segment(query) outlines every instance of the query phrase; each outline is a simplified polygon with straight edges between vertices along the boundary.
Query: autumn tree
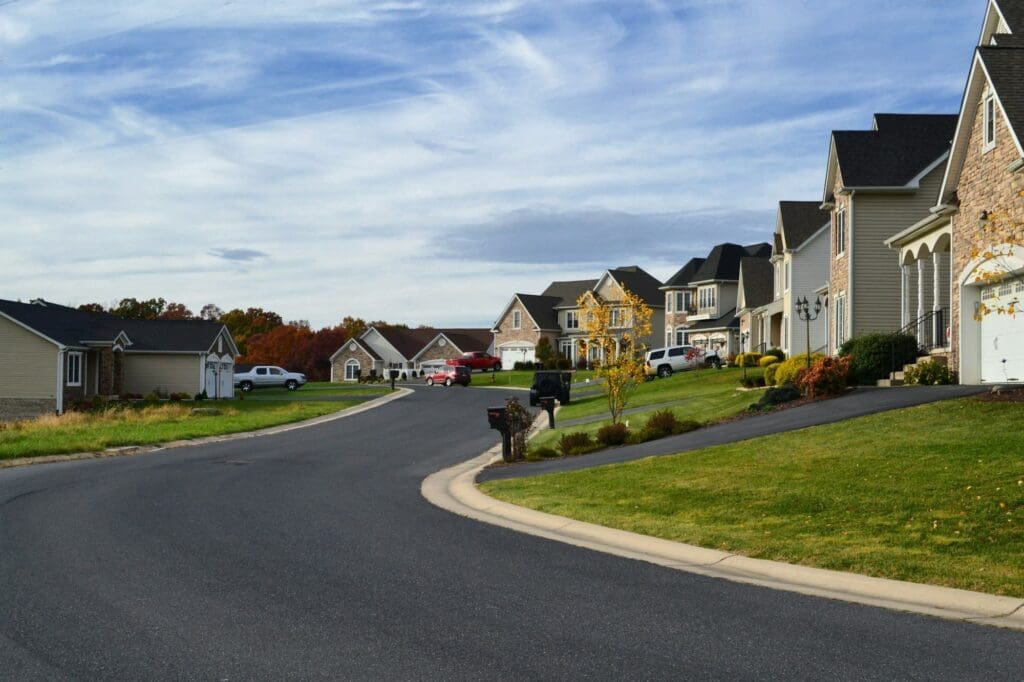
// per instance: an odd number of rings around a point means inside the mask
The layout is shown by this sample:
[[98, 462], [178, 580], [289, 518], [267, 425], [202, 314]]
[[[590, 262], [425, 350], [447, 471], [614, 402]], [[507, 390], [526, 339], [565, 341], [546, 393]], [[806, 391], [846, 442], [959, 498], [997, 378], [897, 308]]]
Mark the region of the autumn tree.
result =
[[220, 316], [219, 321], [226, 325], [231, 333], [237, 347], [243, 355], [247, 355], [247, 344], [248, 340], [258, 334], [264, 333], [283, 324], [281, 316], [271, 311], [267, 311], [260, 308], [250, 307], [244, 311], [240, 309], [234, 309]]
[[159, 316], [160, 319], [176, 320], [189, 320], [196, 319], [191, 310], [181, 303], [172, 302], [167, 304], [165, 309]]
[[[973, 248], [971, 254], [972, 259], [981, 258], [981, 264], [975, 269], [974, 282], [985, 285], [995, 285], [1019, 282], [1024, 278], [1024, 271], [1019, 268], [1024, 255], [1024, 219], [1019, 218], [1019, 207], [1016, 213], [1006, 209], [987, 211], [983, 214], [980, 225], [981, 229], [982, 241], [987, 242], [987, 246]], [[1021, 296], [1015, 296], [1008, 300], [999, 296], [990, 303], [983, 300], [978, 306], [975, 316], [977, 320], [993, 313], [1013, 316], [1024, 307]], [[1018, 193], [1018, 198], [1024, 203], [1024, 189]]]
[[208, 303], [201, 308], [199, 317], [204, 320], [219, 321], [224, 313], [220, 307], [212, 303]]
[[149, 320], [158, 319], [164, 311], [166, 306], [166, 300], [163, 298], [153, 298], [141, 301], [133, 297], [121, 299], [117, 305], [109, 311], [111, 314], [130, 319], [144, 319]]
[[645, 380], [644, 354], [646, 349], [645, 340], [650, 336], [652, 311], [641, 298], [623, 287], [621, 300], [606, 300], [591, 291], [585, 292], [577, 302], [580, 309], [580, 326], [586, 337], [585, 348], [600, 348], [600, 363], [595, 371], [602, 381], [613, 423], [618, 423], [636, 387]]
[[98, 313], [103, 313], [107, 312], [103, 305], [96, 303], [88, 303], [79, 305], [77, 309], [83, 311]]

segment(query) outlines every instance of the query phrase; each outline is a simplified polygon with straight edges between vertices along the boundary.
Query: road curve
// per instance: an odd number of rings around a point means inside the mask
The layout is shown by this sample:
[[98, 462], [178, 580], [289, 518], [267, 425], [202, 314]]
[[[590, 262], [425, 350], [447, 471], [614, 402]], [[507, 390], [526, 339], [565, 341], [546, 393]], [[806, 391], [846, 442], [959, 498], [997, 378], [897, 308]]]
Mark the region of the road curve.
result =
[[482, 408], [500, 401], [500, 391], [456, 388], [418, 389], [413, 395], [348, 419], [278, 435], [120, 458], [0, 470], [0, 678], [7, 679], [517, 679], [896, 679], [1017, 680], [1024, 665], [1024, 635], [1009, 631], [836, 602], [682, 573], [484, 525], [434, 508], [418, 494], [424, 476], [469, 458], [495, 443]]

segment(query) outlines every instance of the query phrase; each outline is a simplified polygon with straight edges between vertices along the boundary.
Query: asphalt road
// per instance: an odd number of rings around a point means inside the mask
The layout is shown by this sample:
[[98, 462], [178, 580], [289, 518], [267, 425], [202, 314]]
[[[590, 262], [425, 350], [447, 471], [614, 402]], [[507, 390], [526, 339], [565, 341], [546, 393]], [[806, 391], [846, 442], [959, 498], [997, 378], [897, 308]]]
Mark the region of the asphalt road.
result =
[[483, 525], [431, 507], [419, 494], [420, 481], [431, 472], [478, 454], [497, 440], [487, 429], [484, 406], [500, 401], [501, 391], [457, 388], [424, 390], [359, 416], [285, 434], [139, 456], [0, 470], [0, 678], [17, 680], [94, 678], [117, 679], [694, 679], [1019, 680], [1024, 669], [1024, 635], [1010, 631], [886, 611], [695, 576]]

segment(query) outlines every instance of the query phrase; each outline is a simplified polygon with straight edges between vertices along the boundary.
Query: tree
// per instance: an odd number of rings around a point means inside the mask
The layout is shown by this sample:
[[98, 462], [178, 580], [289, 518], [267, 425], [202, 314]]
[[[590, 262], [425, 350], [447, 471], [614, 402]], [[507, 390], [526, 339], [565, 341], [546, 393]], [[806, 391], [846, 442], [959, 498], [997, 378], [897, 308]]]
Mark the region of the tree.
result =
[[78, 306], [78, 310], [97, 313], [105, 313], [106, 309], [101, 304], [97, 303], [86, 303]]
[[200, 315], [201, 319], [206, 320], [219, 321], [224, 313], [220, 307], [212, 303], [208, 303], [201, 308]]
[[537, 361], [546, 369], [554, 369], [554, 363], [558, 359], [551, 345], [550, 340], [546, 337], [541, 337], [537, 343], [535, 349], [535, 356]]
[[651, 333], [652, 311], [640, 297], [623, 288], [621, 300], [604, 300], [592, 291], [585, 292], [576, 303], [580, 306], [581, 328], [586, 335], [586, 348], [600, 348], [600, 362], [595, 373], [602, 379], [613, 423], [618, 423], [636, 387], [646, 379], [644, 360], [645, 346], [644, 341]]
[[258, 308], [250, 307], [244, 311], [240, 309], [234, 309], [220, 316], [219, 321], [226, 325], [231, 333], [237, 347], [243, 355], [247, 354], [247, 341], [256, 335], [261, 334], [283, 324], [281, 316], [276, 313]]
[[[972, 259], [980, 258], [982, 262], [975, 270], [974, 282], [986, 285], [1003, 284], [1009, 282], [1020, 282], [1024, 276], [1024, 272], [1019, 269], [1020, 251], [1024, 251], [1024, 220], [1017, 218], [1008, 208], [984, 212], [981, 221], [981, 239], [990, 245], [985, 248], [973, 247], [971, 254]], [[979, 305], [974, 318], [980, 319], [992, 313], [1014, 316], [1016, 312], [1024, 310], [1024, 303], [1019, 295], [1008, 300], [998, 298], [990, 305], [983, 300]], [[1017, 193], [1019, 199], [1024, 200], [1024, 189]]]
[[151, 320], [159, 318], [164, 311], [166, 304], [165, 298], [153, 298], [141, 301], [134, 298], [124, 298], [112, 309], [108, 312], [118, 316], [130, 319], [142, 319]]
[[172, 302], [168, 304], [164, 310], [159, 316], [160, 319], [179, 320], [188, 320], [195, 319], [194, 314], [184, 304]]

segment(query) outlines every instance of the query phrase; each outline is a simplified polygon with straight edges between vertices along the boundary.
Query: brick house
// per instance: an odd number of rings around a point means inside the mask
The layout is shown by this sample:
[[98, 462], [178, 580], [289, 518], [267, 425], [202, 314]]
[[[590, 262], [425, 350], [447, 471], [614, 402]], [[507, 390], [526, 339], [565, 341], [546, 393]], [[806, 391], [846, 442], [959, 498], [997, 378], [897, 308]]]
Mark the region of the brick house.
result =
[[29, 303], [0, 300], [0, 420], [25, 418], [50, 413], [62, 414], [73, 402], [97, 396], [115, 398], [126, 393], [145, 394], [185, 393], [190, 396], [205, 391], [210, 398], [228, 398], [233, 396], [233, 368], [238, 352], [230, 333], [222, 323], [200, 320], [136, 320], [72, 308], [37, 299]]
[[[891, 246], [900, 250], [901, 262], [945, 248], [952, 256], [951, 272], [934, 289], [951, 299], [950, 361], [958, 371], [961, 383], [1024, 383], [1024, 314], [975, 314], [982, 302], [989, 308], [1020, 306], [1024, 299], [1024, 261], [1020, 233], [1009, 243], [995, 243], [982, 231], [982, 224], [990, 214], [1005, 214], [1012, 223], [1024, 224], [1024, 95], [1024, 3], [1019, 0], [990, 0], [978, 45], [975, 50], [948, 161], [931, 219], [919, 221], [890, 240]], [[999, 270], [1002, 281], [978, 281], [980, 271]], [[984, 256], [985, 251], [1006, 252], [1015, 248], [1014, 254], [992, 260]]]
[[910, 114], [876, 114], [870, 131], [832, 131], [822, 209], [831, 211], [828, 302], [828, 352], [834, 355], [845, 340], [871, 332], [900, 330], [934, 308], [948, 309], [948, 296], [933, 302], [928, 282], [939, 282], [949, 271], [948, 247], [940, 256], [916, 261], [916, 285], [909, 266], [895, 263], [885, 241], [908, 225], [929, 218], [942, 178], [957, 120], [956, 115]]
[[440, 329], [425, 327], [414, 329], [387, 327], [371, 327], [357, 337], [346, 341], [331, 357], [331, 381], [356, 381], [360, 376], [379, 375], [390, 369], [399, 369], [406, 379], [429, 368], [445, 364], [445, 360], [457, 358], [468, 352], [492, 352], [493, 337], [489, 329], [477, 328], [456, 328]]

